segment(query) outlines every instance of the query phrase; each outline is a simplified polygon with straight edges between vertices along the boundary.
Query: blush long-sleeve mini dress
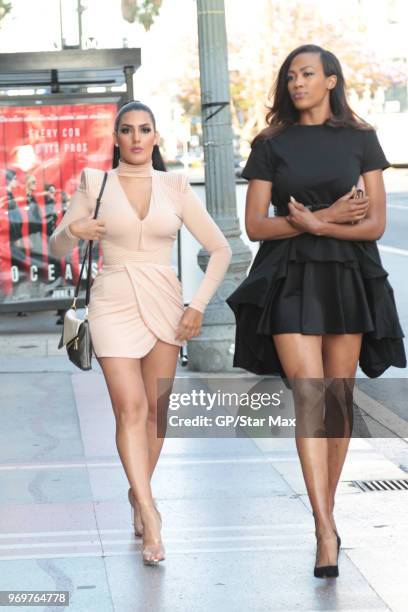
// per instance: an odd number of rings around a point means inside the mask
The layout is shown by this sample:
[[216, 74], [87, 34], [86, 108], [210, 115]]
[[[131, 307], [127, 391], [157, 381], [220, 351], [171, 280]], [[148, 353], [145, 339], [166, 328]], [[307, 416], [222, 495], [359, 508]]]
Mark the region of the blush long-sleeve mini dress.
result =
[[[101, 240], [103, 264], [92, 285], [88, 316], [94, 353], [98, 357], [122, 357], [141, 358], [149, 352], [158, 340], [180, 346], [186, 343], [175, 338], [177, 328], [184, 311], [181, 284], [171, 264], [172, 247], [182, 223], [210, 254], [206, 272], [189, 306], [202, 313], [223, 279], [231, 258], [231, 250], [226, 239], [191, 187], [187, 175], [155, 170], [150, 163], [138, 165], [128, 164], [120, 160], [118, 167], [109, 171], [97, 218], [105, 221], [106, 232]], [[70, 231], [69, 226], [73, 221], [94, 215], [97, 197], [101, 187], [104, 173], [100, 169], [84, 168], [82, 172], [79, 186], [72, 197], [69, 208], [50, 239], [51, 252], [57, 257], [66, 256], [79, 241]], [[151, 176], [151, 197], [146, 215], [141, 219], [132, 204], [137, 204], [138, 180]], [[130, 177], [133, 195], [130, 203], [118, 176]]]

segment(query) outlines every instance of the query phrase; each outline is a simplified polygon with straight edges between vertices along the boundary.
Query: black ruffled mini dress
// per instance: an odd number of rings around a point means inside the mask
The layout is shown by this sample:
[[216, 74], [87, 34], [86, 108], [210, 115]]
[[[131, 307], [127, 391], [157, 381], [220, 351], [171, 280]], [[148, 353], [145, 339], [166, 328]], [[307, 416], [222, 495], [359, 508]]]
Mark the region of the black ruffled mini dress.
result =
[[[284, 333], [321, 334], [363, 333], [359, 365], [368, 377], [379, 377], [389, 366], [406, 367], [403, 333], [399, 321], [392, 288], [382, 265], [376, 241], [348, 241], [304, 233], [292, 238], [262, 241], [246, 280], [226, 299], [236, 317], [236, 335], [234, 365], [260, 375], [273, 374], [285, 376], [273, 342], [273, 334]], [[247, 180], [254, 178], [273, 182], [272, 201], [276, 215], [287, 215], [290, 196], [314, 210], [331, 204], [357, 184], [360, 175], [376, 169], [386, 169], [389, 165], [374, 130], [360, 130], [352, 128], [335, 128], [323, 125], [294, 125], [272, 138], [258, 141], [253, 147], [242, 175]]]

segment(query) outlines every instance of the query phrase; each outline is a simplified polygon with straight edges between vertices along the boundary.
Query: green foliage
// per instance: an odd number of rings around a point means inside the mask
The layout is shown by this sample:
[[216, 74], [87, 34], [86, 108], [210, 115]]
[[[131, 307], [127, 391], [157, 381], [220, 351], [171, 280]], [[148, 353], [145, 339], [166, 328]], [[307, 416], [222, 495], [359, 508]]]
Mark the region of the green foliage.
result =
[[122, 0], [122, 15], [124, 19], [130, 23], [137, 21], [141, 23], [146, 31], [148, 31], [154, 22], [155, 17], [158, 15], [162, 4], [162, 0]]
[[[382, 55], [366, 45], [368, 39], [366, 26], [363, 20], [350, 20], [347, 15], [341, 15], [333, 22], [328, 22], [315, 10], [311, 10], [313, 3], [300, 0], [288, 0], [276, 2], [263, 1], [264, 11], [262, 22], [257, 33], [249, 32], [229, 41], [228, 48], [229, 52], [231, 107], [234, 130], [244, 138], [251, 138], [264, 127], [267, 98], [279, 68], [288, 53], [296, 47], [306, 43], [314, 43], [332, 51], [339, 59], [343, 68], [348, 90], [352, 90], [361, 96], [368, 91], [372, 96], [380, 86], [386, 88], [394, 84], [406, 83], [406, 67], [400, 62], [383, 59]], [[179, 101], [188, 115], [198, 115], [200, 111], [200, 96], [197, 52], [193, 49], [191, 55], [191, 63], [186, 69], [184, 77], [179, 83]]]
[[10, 1], [8, 0], [0, 0], [0, 22], [12, 9], [12, 5]]

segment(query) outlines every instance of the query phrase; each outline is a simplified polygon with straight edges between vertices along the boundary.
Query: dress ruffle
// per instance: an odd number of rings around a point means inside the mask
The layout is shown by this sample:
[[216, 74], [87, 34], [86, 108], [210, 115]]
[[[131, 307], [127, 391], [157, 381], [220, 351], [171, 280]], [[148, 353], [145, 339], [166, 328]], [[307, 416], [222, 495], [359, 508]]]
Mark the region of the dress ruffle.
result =
[[263, 242], [255, 258], [248, 277], [226, 300], [236, 317], [236, 335], [234, 365], [258, 374], [277, 374], [285, 376], [274, 345], [272, 334], [289, 332], [307, 334], [348, 333], [363, 333], [359, 363], [362, 370], [369, 377], [379, 377], [389, 366], [406, 367], [406, 360], [403, 339], [404, 335], [399, 322], [392, 288], [387, 278], [388, 274], [382, 266], [376, 242], [341, 241], [331, 238], [303, 234], [296, 238]]

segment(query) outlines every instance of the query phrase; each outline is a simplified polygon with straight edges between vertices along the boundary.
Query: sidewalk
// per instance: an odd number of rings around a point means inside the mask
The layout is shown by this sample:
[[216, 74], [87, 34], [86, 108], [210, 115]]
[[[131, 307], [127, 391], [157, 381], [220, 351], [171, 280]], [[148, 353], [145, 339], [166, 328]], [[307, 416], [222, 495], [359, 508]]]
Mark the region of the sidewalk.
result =
[[[140, 558], [140, 540], [133, 538], [127, 494], [127, 482], [115, 446], [114, 419], [102, 376], [97, 365], [91, 373], [81, 373], [63, 357], [51, 356], [56, 339], [45, 329], [42, 337], [8, 337], [9, 357], [0, 357], [0, 377], [2, 392], [0, 523], [0, 590], [70, 590], [70, 612], [205, 612], [211, 609], [239, 612], [336, 610], [347, 611], [389, 610], [405, 612], [408, 593], [404, 563], [408, 553], [406, 491], [363, 493], [350, 482], [354, 480], [407, 477], [406, 473], [378, 451], [379, 441], [353, 439], [337, 495], [336, 520], [343, 541], [339, 562], [340, 576], [335, 582], [313, 578], [315, 554], [314, 527], [293, 439], [167, 439], [152, 485], [164, 520], [163, 535], [168, 559], [158, 568], [144, 568]], [[407, 461], [406, 441], [399, 440], [401, 456]], [[191, 376], [184, 368], [179, 368], [178, 376]], [[2, 337], [1, 355], [4, 351], [7, 335]]]

